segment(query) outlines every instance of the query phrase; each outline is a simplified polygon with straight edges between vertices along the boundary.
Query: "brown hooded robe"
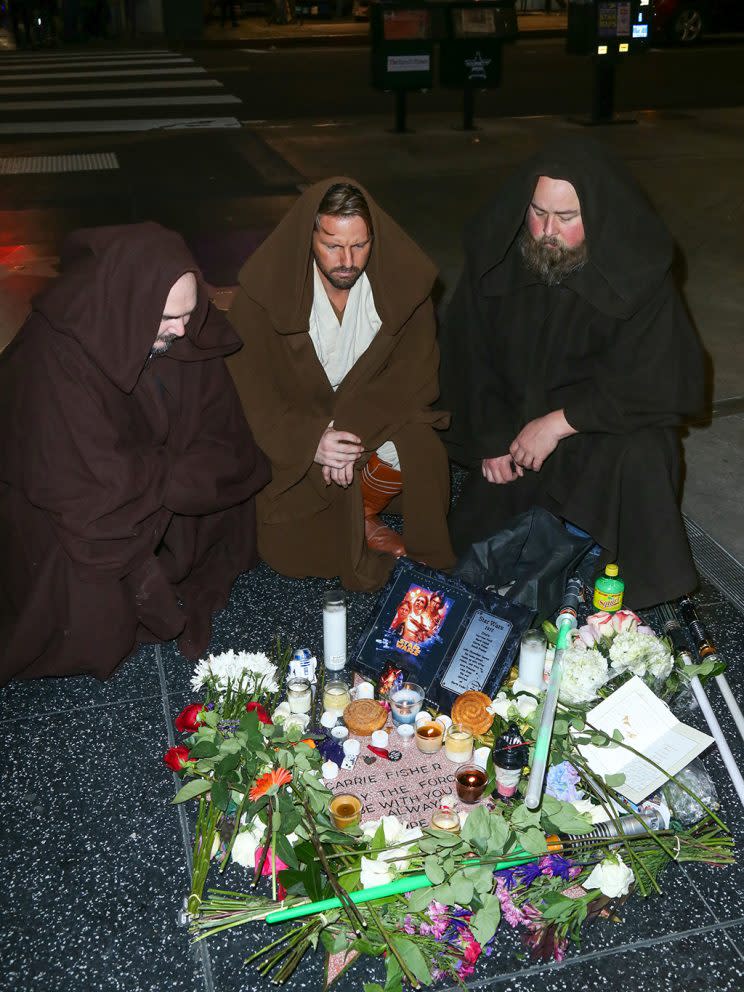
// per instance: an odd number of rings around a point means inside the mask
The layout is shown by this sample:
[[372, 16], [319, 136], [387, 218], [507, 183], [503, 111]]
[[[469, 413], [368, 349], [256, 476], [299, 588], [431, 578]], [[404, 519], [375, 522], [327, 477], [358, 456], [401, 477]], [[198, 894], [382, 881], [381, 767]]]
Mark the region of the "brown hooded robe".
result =
[[[256, 564], [254, 494], [269, 478], [268, 464], [252, 439], [223, 359], [241, 346], [225, 319], [211, 307], [193, 259], [180, 236], [153, 223], [78, 231], [67, 239], [62, 252], [62, 277], [34, 300], [32, 313], [0, 361], [0, 548], [0, 680], [84, 673], [107, 678], [138, 643], [179, 638], [182, 652], [196, 658], [208, 646], [212, 613], [225, 604], [236, 575]], [[180, 338], [164, 356], [149, 357], [170, 288], [188, 270], [196, 275], [198, 286], [197, 306]]]
[[[272, 481], [257, 499], [259, 552], [276, 571], [291, 576], [339, 576], [348, 589], [377, 589], [384, 583], [394, 559], [369, 550], [365, 543], [359, 474], [366, 460], [387, 439], [396, 443], [403, 477], [402, 506], [405, 544], [410, 557], [437, 567], [447, 567], [454, 563], [445, 521], [449, 498], [449, 474], [446, 453], [434, 429], [447, 426], [447, 414], [429, 409], [438, 396], [438, 352], [431, 292], [436, 273], [430, 261], [364, 190], [373, 222], [374, 242], [366, 271], [382, 323], [374, 340], [334, 392], [317, 357], [308, 329], [314, 289], [311, 241], [317, 209], [327, 190], [334, 184], [356, 181], [334, 177], [308, 189], [240, 272], [240, 283], [229, 317], [247, 346], [229, 362], [250, 425], [272, 464]], [[314, 457], [322, 434], [332, 420], [337, 429], [357, 433], [366, 448], [349, 489], [326, 484]]]

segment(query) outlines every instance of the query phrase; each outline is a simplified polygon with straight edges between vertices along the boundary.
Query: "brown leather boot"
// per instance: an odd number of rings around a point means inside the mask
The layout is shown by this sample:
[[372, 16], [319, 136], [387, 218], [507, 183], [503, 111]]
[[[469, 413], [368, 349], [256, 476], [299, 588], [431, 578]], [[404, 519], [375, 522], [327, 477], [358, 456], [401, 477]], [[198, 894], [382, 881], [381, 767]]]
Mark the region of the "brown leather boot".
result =
[[378, 515], [402, 489], [402, 473], [381, 461], [375, 452], [364, 467], [361, 476], [361, 486], [364, 508], [365, 537], [367, 545], [373, 550], [401, 557], [407, 553], [399, 534], [384, 525]]

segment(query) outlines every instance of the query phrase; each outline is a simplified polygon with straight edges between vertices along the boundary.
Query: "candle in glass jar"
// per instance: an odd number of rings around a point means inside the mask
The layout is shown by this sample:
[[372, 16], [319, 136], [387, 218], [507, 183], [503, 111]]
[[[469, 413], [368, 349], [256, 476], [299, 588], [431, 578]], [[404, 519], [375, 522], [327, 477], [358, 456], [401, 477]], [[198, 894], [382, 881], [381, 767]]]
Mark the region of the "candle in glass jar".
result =
[[389, 698], [391, 713], [394, 725], [415, 723], [415, 718], [422, 708], [424, 696], [424, 691], [420, 685], [406, 681], [401, 687], [394, 692]]
[[333, 680], [325, 683], [323, 698], [324, 710], [334, 712], [342, 712], [351, 701], [349, 688], [343, 681]]
[[453, 833], [459, 833], [461, 828], [459, 816], [456, 811], [448, 808], [438, 808], [432, 815], [430, 822], [431, 827]]
[[473, 736], [471, 732], [462, 725], [453, 723], [448, 729], [445, 735], [444, 742], [444, 747], [446, 756], [450, 761], [461, 763], [468, 761], [472, 757], [473, 743]]
[[484, 769], [474, 765], [465, 765], [457, 770], [455, 777], [457, 793], [460, 800], [464, 803], [473, 804], [480, 799], [488, 781], [488, 777]]
[[289, 704], [290, 712], [298, 714], [309, 714], [312, 707], [312, 691], [310, 681], [304, 678], [291, 678], [287, 684], [287, 700]]
[[441, 748], [443, 743], [443, 727], [438, 722], [430, 721], [418, 725], [415, 736], [416, 746], [422, 753], [431, 754], [438, 752]]
[[523, 634], [521, 639], [518, 670], [519, 674], [519, 681], [525, 685], [538, 690], [544, 690], [544, 671], [547, 647], [547, 640], [542, 631], [537, 629], [530, 629]]

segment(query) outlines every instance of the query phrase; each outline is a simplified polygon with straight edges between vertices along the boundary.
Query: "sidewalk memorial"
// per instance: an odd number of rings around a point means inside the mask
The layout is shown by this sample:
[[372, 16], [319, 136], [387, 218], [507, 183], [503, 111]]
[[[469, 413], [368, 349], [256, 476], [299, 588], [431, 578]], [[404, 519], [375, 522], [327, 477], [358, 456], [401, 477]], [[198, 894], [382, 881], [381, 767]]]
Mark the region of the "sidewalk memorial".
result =
[[[691, 746], [673, 767], [704, 749], [711, 739], [678, 722], [667, 706], [702, 670], [687, 663], [633, 613], [596, 614], [572, 632], [562, 657], [563, 673], [540, 808], [526, 808], [527, 779], [518, 757], [529, 747], [531, 762], [542, 714], [544, 691], [519, 683], [508, 644], [525, 626], [522, 615], [508, 614], [512, 627], [475, 678], [452, 690], [453, 706], [432, 699], [432, 682], [450, 669], [478, 610], [504, 620], [499, 599], [472, 601], [462, 586], [399, 566], [381, 600], [357, 656], [360, 675], [381, 677], [382, 693], [362, 681], [344, 711], [296, 712], [284, 698], [292, 653], [279, 645], [272, 656], [231, 652], [200, 661], [191, 684], [202, 697], [175, 719], [184, 743], [168, 751], [165, 761], [186, 780], [173, 802], [198, 801], [192, 887], [182, 914], [197, 941], [241, 925], [265, 926], [265, 946], [247, 960], [265, 977], [285, 983], [307, 953], [325, 952], [328, 984], [359, 954], [374, 959], [386, 992], [467, 978], [498, 941], [500, 927], [516, 928], [534, 956], [561, 960], [590, 920], [633, 912], [633, 900], [661, 891], [661, 872], [675, 861], [733, 862], [733, 839], [717, 813], [716, 795], [699, 760], [673, 774], [662, 764], [663, 748], [651, 759], [634, 746], [648, 736]], [[398, 616], [397, 630], [415, 632], [424, 613], [414, 597], [428, 593], [435, 599], [442, 638], [414, 674], [425, 689], [411, 713], [396, 713], [387, 655], [397, 647], [387, 634], [406, 599], [416, 620]], [[228, 888], [219, 876], [227, 868], [249, 871], [241, 893]], [[302, 650], [299, 663], [312, 679], [316, 670]], [[324, 699], [322, 671], [314, 688], [316, 704]], [[545, 623], [547, 637], [555, 644], [557, 628]], [[645, 761], [652, 773], [637, 775]]]

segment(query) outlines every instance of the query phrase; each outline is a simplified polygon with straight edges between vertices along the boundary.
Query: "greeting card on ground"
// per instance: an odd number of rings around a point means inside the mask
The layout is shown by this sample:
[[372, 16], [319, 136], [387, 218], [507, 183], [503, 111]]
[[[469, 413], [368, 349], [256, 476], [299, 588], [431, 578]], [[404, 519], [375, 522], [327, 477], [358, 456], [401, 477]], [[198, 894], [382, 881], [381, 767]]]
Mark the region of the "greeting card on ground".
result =
[[665, 782], [688, 764], [713, 742], [713, 738], [679, 721], [668, 708], [639, 677], [635, 676], [586, 714], [588, 723], [610, 735], [619, 730], [624, 742], [663, 769], [665, 774], [621, 745], [605, 747], [590, 745], [579, 746], [579, 750], [594, 772], [602, 776], [621, 774], [625, 776], [625, 782], [615, 788], [632, 803], [638, 803], [662, 786]]
[[376, 681], [388, 665], [403, 670], [409, 680], [422, 686], [428, 702], [448, 711], [456, 697], [467, 690], [481, 690], [493, 697], [513, 662], [521, 635], [530, 625], [534, 612], [527, 607], [511, 602], [494, 592], [478, 589], [456, 578], [402, 558], [396, 565], [387, 584], [380, 594], [370, 624], [360, 637], [351, 658], [352, 664], [360, 673]]

